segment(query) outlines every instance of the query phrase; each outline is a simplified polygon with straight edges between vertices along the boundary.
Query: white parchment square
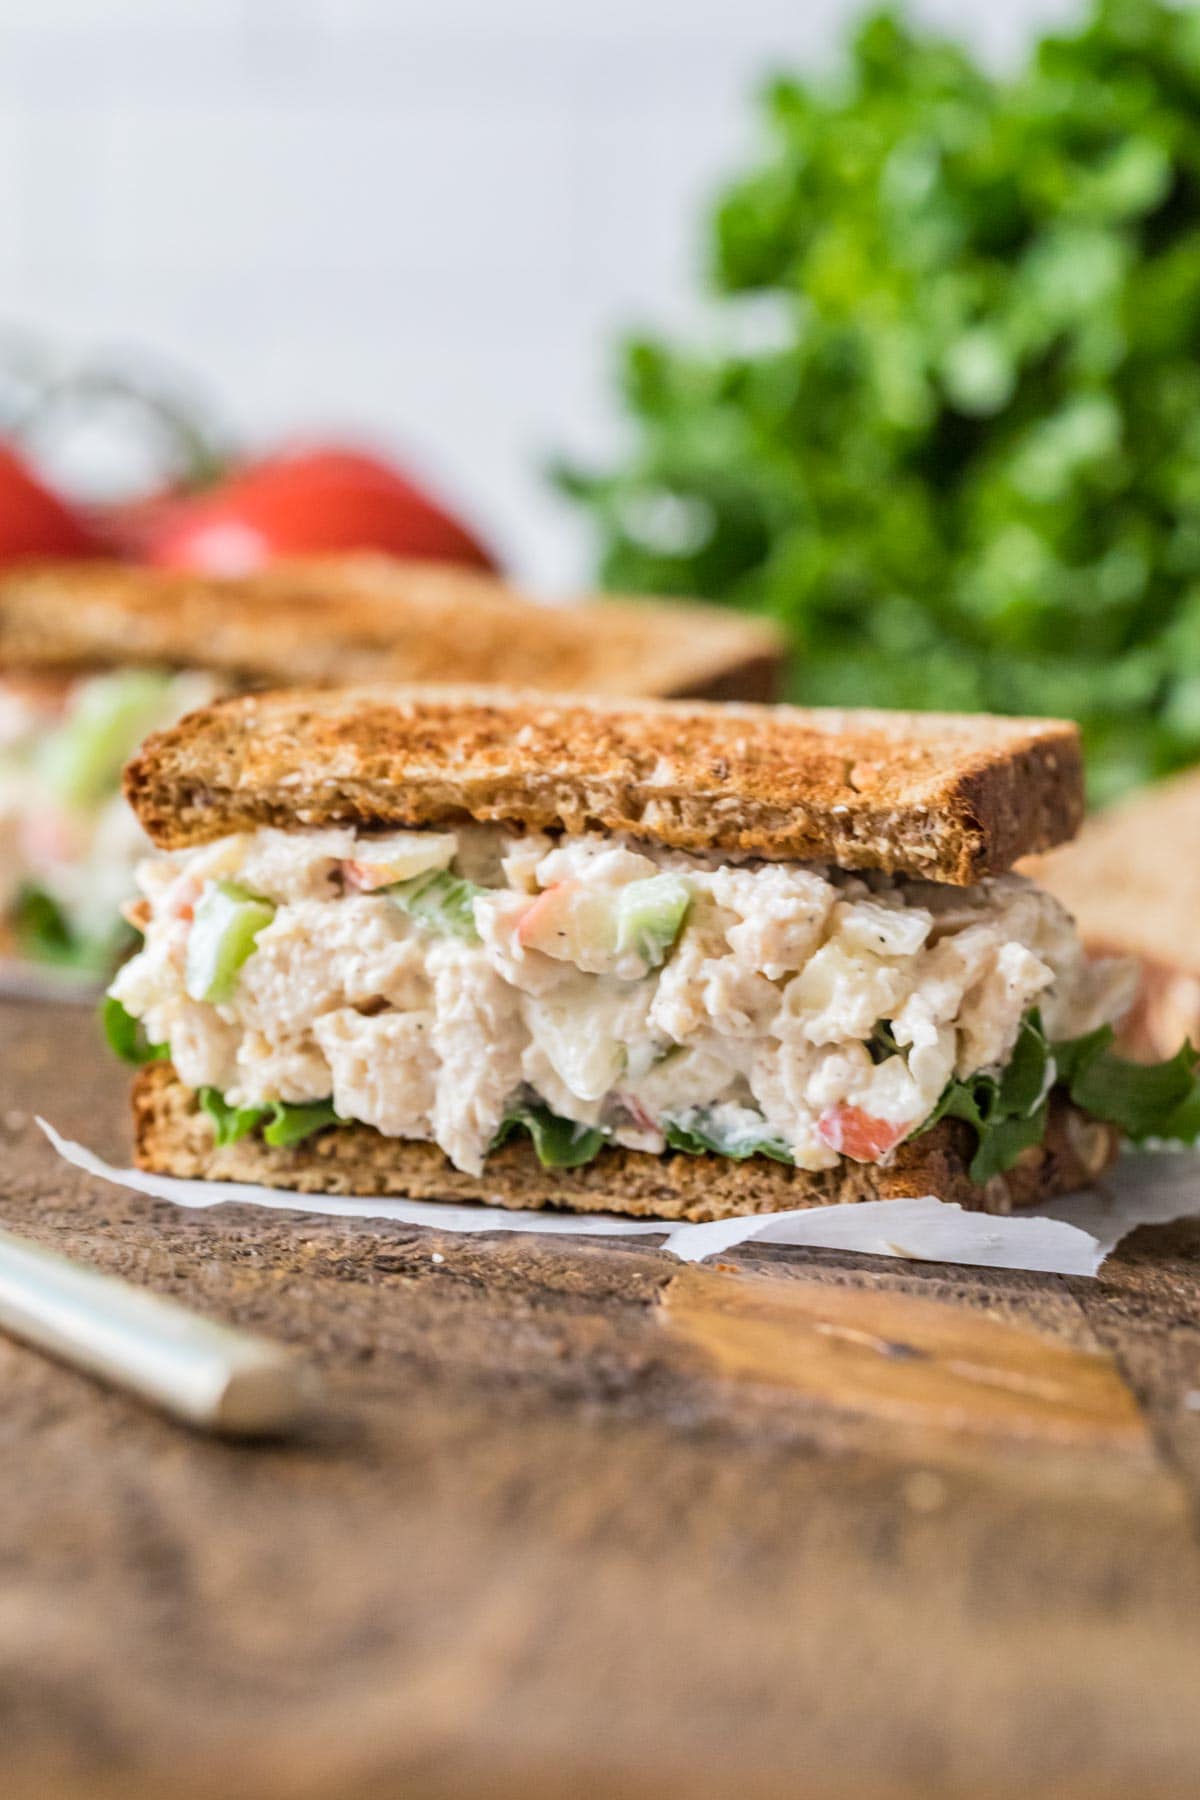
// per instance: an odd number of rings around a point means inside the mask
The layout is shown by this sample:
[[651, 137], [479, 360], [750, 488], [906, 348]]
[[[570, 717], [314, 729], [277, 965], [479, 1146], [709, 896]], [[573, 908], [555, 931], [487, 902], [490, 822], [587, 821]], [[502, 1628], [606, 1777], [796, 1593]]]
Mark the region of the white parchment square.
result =
[[684, 1261], [698, 1261], [751, 1241], [840, 1249], [882, 1256], [1075, 1275], [1095, 1275], [1115, 1246], [1135, 1227], [1200, 1215], [1200, 1154], [1190, 1150], [1125, 1155], [1096, 1189], [1003, 1216], [969, 1212], [931, 1196], [806, 1209], [697, 1224], [623, 1218], [616, 1215], [518, 1211], [484, 1205], [311, 1195], [248, 1184], [194, 1181], [113, 1167], [39, 1118], [38, 1124], [65, 1161], [100, 1179], [183, 1207], [198, 1208], [234, 1203], [329, 1216], [375, 1218], [451, 1232], [529, 1232], [562, 1237], [663, 1236], [663, 1247]]

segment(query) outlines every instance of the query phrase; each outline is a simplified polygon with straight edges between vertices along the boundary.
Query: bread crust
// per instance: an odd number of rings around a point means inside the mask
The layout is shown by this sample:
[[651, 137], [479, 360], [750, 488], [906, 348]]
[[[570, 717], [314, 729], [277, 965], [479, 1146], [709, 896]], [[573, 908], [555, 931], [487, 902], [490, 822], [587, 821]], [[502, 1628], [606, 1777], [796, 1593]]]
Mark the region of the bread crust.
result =
[[534, 829], [626, 831], [658, 844], [692, 852], [825, 861], [850, 870], [871, 868], [961, 885], [1007, 870], [1019, 855], [1062, 841], [1076, 829], [1082, 812], [1082, 770], [1077, 729], [1054, 721], [551, 696], [505, 689], [448, 688], [281, 692], [240, 696], [201, 710], [148, 741], [126, 771], [126, 792], [153, 841], [174, 849], [242, 830], [347, 824], [362, 827], [442, 825], [472, 819]]
[[511, 1210], [549, 1209], [698, 1222], [803, 1208], [932, 1194], [970, 1209], [1001, 1213], [1079, 1188], [1094, 1180], [1117, 1154], [1117, 1135], [1112, 1128], [1084, 1118], [1071, 1104], [1055, 1100], [1044, 1145], [1025, 1152], [1015, 1168], [981, 1188], [967, 1176], [974, 1135], [961, 1121], [943, 1120], [928, 1133], [900, 1146], [886, 1168], [843, 1161], [833, 1170], [808, 1173], [759, 1157], [738, 1163], [713, 1155], [649, 1154], [620, 1149], [605, 1150], [590, 1164], [575, 1170], [543, 1170], [527, 1140], [514, 1141], [489, 1155], [483, 1177], [457, 1171], [435, 1145], [390, 1138], [361, 1123], [329, 1128], [288, 1149], [273, 1149], [255, 1135], [222, 1149], [215, 1145], [211, 1121], [169, 1063], [159, 1062], [138, 1071], [133, 1092], [136, 1164], [145, 1171], [195, 1179], [253, 1183], [305, 1193], [488, 1204]]
[[28, 564], [0, 579], [0, 669], [82, 671], [130, 665], [203, 668], [224, 675], [236, 687], [379, 682], [456, 681], [521, 682], [539, 689], [771, 699], [785, 650], [778, 626], [713, 606], [617, 600], [548, 608], [496, 578], [448, 565], [365, 556], [296, 559], [238, 579], [102, 563]]

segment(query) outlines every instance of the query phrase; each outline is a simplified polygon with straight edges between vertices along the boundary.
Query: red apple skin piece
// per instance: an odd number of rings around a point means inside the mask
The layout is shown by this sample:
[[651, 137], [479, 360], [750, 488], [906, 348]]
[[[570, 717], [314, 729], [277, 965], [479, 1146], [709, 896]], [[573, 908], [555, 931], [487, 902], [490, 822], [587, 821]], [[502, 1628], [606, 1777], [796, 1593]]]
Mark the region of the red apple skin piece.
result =
[[537, 947], [536, 940], [544, 935], [558, 933], [565, 936], [569, 915], [571, 898], [581, 885], [577, 880], [564, 880], [546, 889], [534, 900], [517, 925], [516, 938], [522, 948]]

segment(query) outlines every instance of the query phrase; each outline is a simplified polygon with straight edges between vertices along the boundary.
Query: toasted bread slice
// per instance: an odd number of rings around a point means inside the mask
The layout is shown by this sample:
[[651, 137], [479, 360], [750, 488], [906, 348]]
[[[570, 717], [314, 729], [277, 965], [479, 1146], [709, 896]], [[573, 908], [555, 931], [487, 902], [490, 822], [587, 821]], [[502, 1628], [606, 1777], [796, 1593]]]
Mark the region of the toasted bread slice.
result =
[[203, 668], [225, 675], [238, 687], [432, 681], [518, 682], [541, 689], [770, 700], [784, 655], [781, 633], [773, 624], [710, 606], [622, 601], [555, 607], [538, 604], [499, 580], [447, 565], [364, 556], [289, 561], [241, 579], [96, 563], [23, 565], [0, 580], [0, 668], [93, 670], [121, 664]]
[[594, 1162], [578, 1169], [544, 1170], [527, 1142], [513, 1142], [490, 1154], [482, 1178], [458, 1171], [435, 1145], [390, 1138], [362, 1124], [329, 1127], [292, 1148], [271, 1148], [255, 1135], [225, 1148], [216, 1147], [211, 1121], [168, 1063], [152, 1063], [138, 1073], [133, 1096], [136, 1164], [142, 1170], [194, 1179], [247, 1182], [306, 1193], [485, 1203], [516, 1210], [554, 1209], [695, 1221], [930, 1194], [972, 1209], [1001, 1213], [1088, 1185], [1111, 1162], [1118, 1148], [1115, 1130], [1085, 1118], [1067, 1103], [1054, 1102], [1044, 1143], [1025, 1152], [1017, 1166], [980, 1188], [967, 1175], [974, 1134], [961, 1121], [943, 1120], [928, 1133], [900, 1146], [886, 1168], [843, 1161], [833, 1170], [807, 1173], [759, 1156], [740, 1163], [713, 1155], [650, 1154], [621, 1149], [603, 1150]]
[[1144, 967], [1140, 998], [1121, 1034], [1127, 1047], [1152, 1058], [1171, 1056], [1186, 1038], [1200, 1044], [1200, 858], [1192, 850], [1200, 847], [1200, 770], [1159, 783], [1089, 819], [1075, 843], [1029, 861], [1025, 869], [1076, 917], [1085, 946], [1096, 955], [1122, 954], [1136, 957]]
[[496, 689], [435, 688], [289, 692], [243, 696], [207, 707], [148, 740], [126, 771], [126, 791], [149, 835], [162, 847], [177, 848], [258, 826], [423, 826], [472, 819], [542, 829], [627, 831], [662, 845], [689, 851], [824, 861], [849, 869], [872, 868], [960, 884], [1006, 870], [1018, 856], [1065, 839], [1078, 825], [1082, 804], [1081, 755], [1075, 726], [1047, 721], [555, 697]]

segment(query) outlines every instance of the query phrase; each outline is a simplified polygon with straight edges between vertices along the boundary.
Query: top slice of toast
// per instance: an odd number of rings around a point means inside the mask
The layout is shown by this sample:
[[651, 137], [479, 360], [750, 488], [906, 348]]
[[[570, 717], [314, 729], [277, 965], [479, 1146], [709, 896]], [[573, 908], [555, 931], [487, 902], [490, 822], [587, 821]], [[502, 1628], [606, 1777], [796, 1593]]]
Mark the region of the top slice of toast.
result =
[[86, 671], [127, 665], [200, 668], [223, 674], [238, 688], [427, 681], [506, 682], [559, 691], [771, 698], [784, 649], [777, 626], [711, 606], [625, 600], [553, 607], [537, 603], [498, 579], [448, 565], [362, 555], [295, 560], [239, 578], [94, 563], [25, 564], [0, 579], [0, 669]]
[[1083, 814], [1081, 754], [1076, 727], [1055, 721], [590, 698], [458, 687], [264, 693], [217, 702], [150, 739], [126, 770], [126, 792], [153, 841], [171, 849], [262, 826], [295, 828], [343, 823], [364, 827], [426, 826], [473, 819], [540, 829], [621, 831], [686, 851], [827, 862], [850, 869], [877, 869], [962, 885], [1007, 870], [1018, 857], [1065, 840]]

